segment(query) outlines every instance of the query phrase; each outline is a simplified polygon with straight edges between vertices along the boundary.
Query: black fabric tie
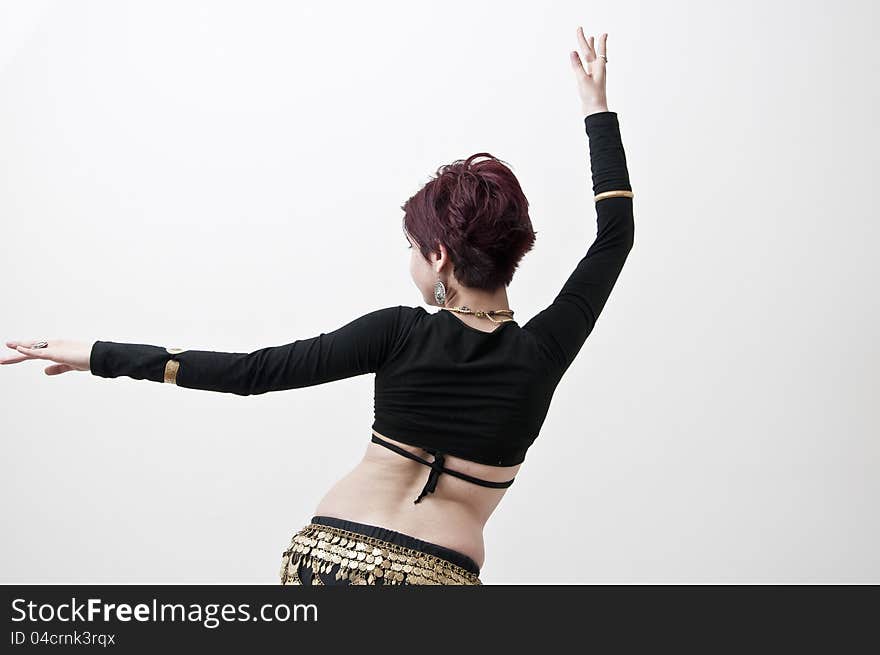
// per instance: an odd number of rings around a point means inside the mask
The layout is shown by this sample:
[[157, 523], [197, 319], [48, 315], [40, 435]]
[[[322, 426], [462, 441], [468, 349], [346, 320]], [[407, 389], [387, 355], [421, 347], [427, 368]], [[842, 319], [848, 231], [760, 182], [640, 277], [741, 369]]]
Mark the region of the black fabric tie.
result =
[[431, 469], [426, 483], [419, 496], [415, 499], [414, 504], [418, 503], [429, 493], [434, 493], [439, 476], [442, 471], [445, 458], [443, 453], [438, 452], [434, 454], [434, 460], [430, 463]]
[[440, 473], [444, 472], [455, 477], [486, 487], [497, 488], [507, 488], [513, 483], [514, 479], [501, 482], [489, 481], [478, 478], [444, 467], [445, 453], [433, 451], [435, 459], [431, 462], [393, 443], [384, 440], [373, 434], [370, 440], [396, 452], [403, 456], [418, 462], [431, 468], [428, 479], [422, 491], [414, 503], [419, 503], [425, 495], [434, 491]]

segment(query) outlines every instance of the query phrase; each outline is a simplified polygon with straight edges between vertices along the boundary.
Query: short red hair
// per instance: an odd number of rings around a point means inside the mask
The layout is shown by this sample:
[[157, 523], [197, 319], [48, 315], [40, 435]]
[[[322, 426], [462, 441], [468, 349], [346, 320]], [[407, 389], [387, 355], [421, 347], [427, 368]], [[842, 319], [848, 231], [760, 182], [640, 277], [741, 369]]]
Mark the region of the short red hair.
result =
[[439, 252], [438, 244], [442, 242], [449, 252], [456, 278], [465, 286], [492, 291], [509, 284], [522, 257], [533, 248], [536, 237], [528, 212], [528, 202], [516, 177], [506, 163], [488, 153], [477, 153], [464, 160], [457, 160], [438, 169], [435, 177], [402, 205], [404, 230], [416, 243], [426, 260], [432, 251]]

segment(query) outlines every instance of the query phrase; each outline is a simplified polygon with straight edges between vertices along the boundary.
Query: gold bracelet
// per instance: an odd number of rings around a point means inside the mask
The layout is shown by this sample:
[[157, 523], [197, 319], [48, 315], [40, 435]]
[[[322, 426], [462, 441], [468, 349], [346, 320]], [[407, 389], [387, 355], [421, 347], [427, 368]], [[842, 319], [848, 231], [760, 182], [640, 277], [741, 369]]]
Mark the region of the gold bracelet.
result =
[[601, 193], [594, 196], [594, 202], [607, 198], [614, 197], [624, 197], [633, 198], [634, 194], [631, 190], [614, 190]]
[[[164, 374], [164, 382], [177, 385], [177, 376], [180, 364], [176, 359], [169, 359], [166, 363]], [[178, 354], [186, 351], [185, 349], [179, 348], [166, 348], [166, 352], [170, 354]]]

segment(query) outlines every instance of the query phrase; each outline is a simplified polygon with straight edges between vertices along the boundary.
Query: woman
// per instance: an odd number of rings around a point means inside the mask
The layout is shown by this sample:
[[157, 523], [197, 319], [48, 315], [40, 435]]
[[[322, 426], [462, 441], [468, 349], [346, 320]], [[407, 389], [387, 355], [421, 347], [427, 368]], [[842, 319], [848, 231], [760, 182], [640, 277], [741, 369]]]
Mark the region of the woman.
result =
[[310, 523], [295, 533], [282, 555], [281, 584], [481, 584], [479, 573], [484, 561], [483, 527], [516, 475], [545, 418], [555, 388], [589, 335], [613, 288], [633, 243], [632, 193], [616, 113], [608, 111], [605, 88], [607, 34], [601, 34], [599, 53], [578, 27], [579, 52], [570, 52], [588, 136], [598, 228], [597, 237], [551, 304], [521, 327], [513, 318], [505, 290], [521, 257], [532, 248], [535, 238], [522, 189], [510, 169], [486, 152], [438, 169], [438, 176], [404, 204], [404, 233], [412, 250], [411, 274], [425, 301], [441, 309], [431, 314], [420, 307], [399, 305], [372, 311], [331, 332], [250, 353], [224, 353], [115, 342], [9, 341], [18, 354], [2, 363], [41, 359], [53, 361], [46, 374], [78, 370], [109, 378], [121, 376], [175, 384], [186, 388], [247, 395], [297, 388], [375, 372], [375, 421], [363, 460], [320, 499]]

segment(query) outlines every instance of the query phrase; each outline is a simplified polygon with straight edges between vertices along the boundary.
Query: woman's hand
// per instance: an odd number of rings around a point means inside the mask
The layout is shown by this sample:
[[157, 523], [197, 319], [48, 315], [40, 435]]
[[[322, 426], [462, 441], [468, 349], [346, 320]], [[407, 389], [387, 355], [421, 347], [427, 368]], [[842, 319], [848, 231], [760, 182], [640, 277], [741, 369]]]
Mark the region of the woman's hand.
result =
[[12, 364], [32, 359], [37, 360], [47, 360], [55, 363], [43, 369], [47, 375], [55, 375], [69, 371], [90, 371], [90, 361], [91, 349], [95, 342], [89, 342], [66, 340], [47, 340], [48, 346], [44, 348], [30, 348], [39, 340], [23, 340], [21, 341], [7, 341], [6, 346], [16, 351], [18, 354], [0, 359], [0, 364]]
[[570, 62], [576, 78], [584, 116], [599, 112], [608, 111], [606, 93], [605, 75], [606, 71], [606, 61], [601, 55], [607, 56], [607, 33], [600, 34], [598, 51], [594, 49], [594, 36], [585, 37], [582, 27], [578, 27], [577, 36], [581, 54], [576, 51], [570, 51]]

